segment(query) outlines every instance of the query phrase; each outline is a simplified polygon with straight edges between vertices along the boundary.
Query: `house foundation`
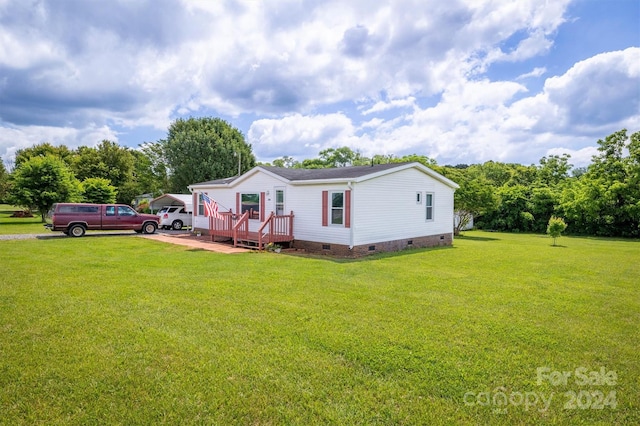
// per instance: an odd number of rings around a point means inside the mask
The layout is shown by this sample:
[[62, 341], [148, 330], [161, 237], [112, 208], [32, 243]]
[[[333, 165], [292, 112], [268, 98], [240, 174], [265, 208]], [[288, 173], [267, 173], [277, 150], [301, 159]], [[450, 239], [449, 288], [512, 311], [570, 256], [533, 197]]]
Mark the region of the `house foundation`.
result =
[[409, 238], [359, 245], [355, 246], [350, 249], [348, 245], [324, 243], [318, 242], [299, 240], [294, 240], [292, 247], [298, 249], [303, 250], [309, 253], [320, 254], [341, 257], [360, 257], [382, 252], [391, 252], [403, 250], [411, 248], [421, 248], [443, 246], [451, 246], [453, 242], [453, 233], [442, 234]]

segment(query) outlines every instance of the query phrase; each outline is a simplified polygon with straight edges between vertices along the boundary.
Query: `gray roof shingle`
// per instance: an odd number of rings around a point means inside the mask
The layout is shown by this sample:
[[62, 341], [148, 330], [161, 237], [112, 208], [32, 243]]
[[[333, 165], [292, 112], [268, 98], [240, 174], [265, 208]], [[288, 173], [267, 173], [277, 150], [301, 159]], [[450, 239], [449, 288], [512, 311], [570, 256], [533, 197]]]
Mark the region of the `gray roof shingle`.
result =
[[355, 166], [331, 168], [311, 169], [283, 168], [268, 166], [260, 166], [264, 169], [290, 181], [322, 180], [333, 179], [347, 179], [356, 178], [386, 170], [396, 168], [407, 163], [392, 163], [388, 164], [382, 164], [362, 166]]
[[[311, 169], [284, 168], [269, 166], [259, 166], [251, 170], [261, 169], [281, 177], [290, 182], [305, 182], [334, 180], [342, 180], [357, 179], [369, 175], [399, 168], [408, 164], [415, 164], [422, 167], [419, 163], [404, 162], [402, 163], [376, 164], [374, 165]], [[245, 175], [243, 175], [197, 183], [192, 186], [228, 185]], [[434, 171], [430, 170], [432, 176], [448, 185], [458, 187], [455, 183], [440, 175]]]

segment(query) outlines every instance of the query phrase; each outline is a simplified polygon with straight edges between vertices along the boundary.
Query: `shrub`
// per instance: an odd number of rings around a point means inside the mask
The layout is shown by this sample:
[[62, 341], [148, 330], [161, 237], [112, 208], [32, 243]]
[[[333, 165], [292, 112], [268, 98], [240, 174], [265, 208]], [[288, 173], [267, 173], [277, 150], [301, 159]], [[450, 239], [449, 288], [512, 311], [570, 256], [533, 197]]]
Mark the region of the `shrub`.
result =
[[551, 216], [549, 220], [547, 228], [547, 232], [553, 239], [553, 246], [556, 246], [556, 242], [557, 238], [561, 236], [562, 232], [566, 229], [567, 225], [563, 219], [555, 216]]

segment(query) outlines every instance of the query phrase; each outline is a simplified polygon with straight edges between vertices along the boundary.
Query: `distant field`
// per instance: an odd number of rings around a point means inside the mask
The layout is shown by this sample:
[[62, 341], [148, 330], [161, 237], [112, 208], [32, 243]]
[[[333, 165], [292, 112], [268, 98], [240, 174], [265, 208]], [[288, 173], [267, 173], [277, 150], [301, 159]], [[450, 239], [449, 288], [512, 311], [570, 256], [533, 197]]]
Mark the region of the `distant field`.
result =
[[640, 338], [640, 241], [561, 237], [553, 248], [549, 238], [533, 235], [469, 232], [451, 248], [416, 250], [352, 261], [259, 253], [228, 255], [188, 249], [136, 237], [100, 236], [0, 242], [0, 424], [302, 424], [640, 424], [640, 364], [637, 357]]
[[18, 234], [41, 233], [46, 233], [47, 231], [43, 226], [39, 212], [34, 214], [35, 217], [29, 218], [16, 218], [10, 217], [14, 212], [21, 209], [10, 205], [0, 204], [0, 234]]

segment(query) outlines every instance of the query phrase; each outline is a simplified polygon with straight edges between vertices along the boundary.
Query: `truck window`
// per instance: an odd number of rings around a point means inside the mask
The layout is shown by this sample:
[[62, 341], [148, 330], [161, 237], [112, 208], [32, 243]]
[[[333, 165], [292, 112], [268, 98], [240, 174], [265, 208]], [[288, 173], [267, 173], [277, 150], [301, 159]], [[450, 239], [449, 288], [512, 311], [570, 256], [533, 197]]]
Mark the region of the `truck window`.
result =
[[115, 216], [115, 206], [106, 206], [106, 216]]
[[97, 206], [78, 206], [77, 205], [76, 210], [78, 213], [98, 213], [99, 209], [99, 207]]
[[121, 216], [135, 216], [136, 214], [134, 210], [127, 206], [118, 206], [118, 215]]

